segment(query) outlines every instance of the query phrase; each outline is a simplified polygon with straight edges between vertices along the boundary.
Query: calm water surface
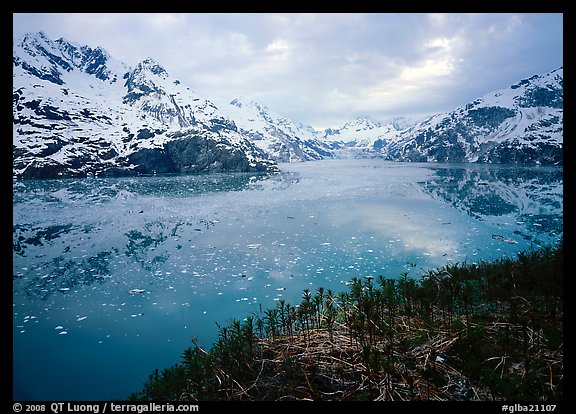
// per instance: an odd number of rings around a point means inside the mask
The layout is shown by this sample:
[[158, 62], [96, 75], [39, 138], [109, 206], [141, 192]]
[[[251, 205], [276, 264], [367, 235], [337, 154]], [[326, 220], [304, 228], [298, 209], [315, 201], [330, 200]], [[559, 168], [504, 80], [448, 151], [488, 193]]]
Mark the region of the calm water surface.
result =
[[209, 348], [217, 332], [216, 324], [243, 318], [261, 307], [271, 307], [281, 298], [296, 306], [304, 289], [326, 288], [341, 292], [351, 278], [366, 275], [397, 277], [403, 272], [417, 278], [428, 269], [454, 262], [472, 262], [514, 255], [519, 251], [555, 243], [563, 234], [563, 172], [561, 167], [532, 167], [393, 163], [380, 160], [330, 160], [281, 165], [281, 173], [270, 176], [249, 174], [15, 181], [13, 191], [13, 399], [36, 400], [93, 400], [126, 398], [131, 392], [139, 390], [153, 369], [173, 365], [193, 338]]

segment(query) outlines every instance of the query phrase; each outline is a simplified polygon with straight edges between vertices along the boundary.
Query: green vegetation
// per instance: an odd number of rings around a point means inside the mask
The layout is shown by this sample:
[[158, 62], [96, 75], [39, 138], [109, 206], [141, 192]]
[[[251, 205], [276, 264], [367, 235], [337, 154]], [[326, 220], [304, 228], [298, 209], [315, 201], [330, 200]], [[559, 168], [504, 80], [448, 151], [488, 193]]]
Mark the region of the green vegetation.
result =
[[457, 264], [430, 271], [418, 280], [402, 275], [397, 279], [379, 277], [353, 278], [347, 292], [337, 293], [319, 287], [315, 292], [304, 290], [300, 304], [293, 306], [281, 300], [275, 307], [219, 327], [219, 335], [210, 350], [203, 350], [196, 342], [183, 352], [181, 362], [167, 369], [153, 371], [141, 391], [130, 396], [132, 400], [487, 400], [563, 400], [563, 242], [557, 246], [519, 253], [516, 257], [475, 264]]

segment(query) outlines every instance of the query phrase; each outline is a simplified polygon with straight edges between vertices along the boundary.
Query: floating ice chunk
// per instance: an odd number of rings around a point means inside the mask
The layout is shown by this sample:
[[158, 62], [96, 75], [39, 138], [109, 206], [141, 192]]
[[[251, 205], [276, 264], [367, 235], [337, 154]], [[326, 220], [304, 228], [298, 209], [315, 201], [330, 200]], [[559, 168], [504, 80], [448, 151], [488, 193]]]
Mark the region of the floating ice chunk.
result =
[[79, 317], [78, 316], [77, 321], [81, 321], [86, 319], [88, 317], [86, 316], [81, 316], [83, 317]]
[[493, 234], [491, 237], [494, 239], [503, 241], [510, 244], [516, 244], [519, 243], [515, 240], [510, 238], [506, 238], [503, 236], [497, 234]]
[[67, 331], [63, 331], [58, 334], [60, 335], [64, 335], [68, 333]]
[[60, 288], [59, 290], [63, 292], [69, 291], [69, 288]]
[[261, 247], [261, 244], [255, 243], [251, 244], [249, 244], [246, 246], [250, 249], [257, 249], [260, 245]]
[[275, 290], [279, 291], [283, 291], [287, 289], [284, 287], [280, 287]]
[[61, 325], [57, 326], [53, 329], [57, 330], [61, 330], [64, 329], [63, 326], [59, 326]]
[[144, 293], [144, 290], [142, 289], [132, 289], [128, 291], [128, 293], [133, 294], [140, 294]]

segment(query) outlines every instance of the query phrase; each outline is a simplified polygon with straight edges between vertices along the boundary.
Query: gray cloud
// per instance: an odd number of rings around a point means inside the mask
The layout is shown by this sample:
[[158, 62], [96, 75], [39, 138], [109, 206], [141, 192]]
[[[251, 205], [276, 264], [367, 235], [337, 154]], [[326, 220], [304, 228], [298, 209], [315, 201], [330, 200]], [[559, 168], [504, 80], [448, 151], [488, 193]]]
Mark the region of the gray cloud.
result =
[[221, 103], [239, 96], [259, 101], [279, 113], [317, 127], [337, 126], [357, 116], [367, 116], [376, 120], [399, 116], [417, 117], [449, 110], [495, 89], [506, 87], [522, 78], [554, 69], [563, 64], [563, 18], [562, 14], [319, 14], [17, 14], [13, 16], [15, 37], [25, 32], [43, 31], [51, 38], [63, 37], [78, 43], [104, 47], [113, 57], [133, 66], [146, 57], [152, 57], [160, 62], [169, 73], [207, 98]]

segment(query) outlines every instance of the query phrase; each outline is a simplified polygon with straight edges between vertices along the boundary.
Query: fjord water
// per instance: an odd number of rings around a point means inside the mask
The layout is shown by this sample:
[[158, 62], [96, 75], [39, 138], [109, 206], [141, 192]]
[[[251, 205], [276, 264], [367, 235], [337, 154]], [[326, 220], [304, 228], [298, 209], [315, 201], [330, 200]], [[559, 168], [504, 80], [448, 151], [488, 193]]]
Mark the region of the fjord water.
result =
[[461, 164], [423, 164], [393, 163], [376, 159], [332, 160], [280, 165], [280, 174], [224, 174], [13, 181], [13, 398], [17, 400], [91, 400], [124, 398], [140, 388], [152, 370], [176, 364], [181, 353], [197, 337], [201, 345], [209, 347], [217, 334], [217, 323], [223, 324], [275, 305], [279, 298], [298, 305], [304, 288], [314, 291], [319, 287], [341, 292], [352, 277], [376, 276], [399, 277], [403, 272], [417, 279], [429, 269], [456, 262], [470, 263], [513, 255], [520, 251], [554, 243], [563, 235], [563, 167], [528, 167]]

